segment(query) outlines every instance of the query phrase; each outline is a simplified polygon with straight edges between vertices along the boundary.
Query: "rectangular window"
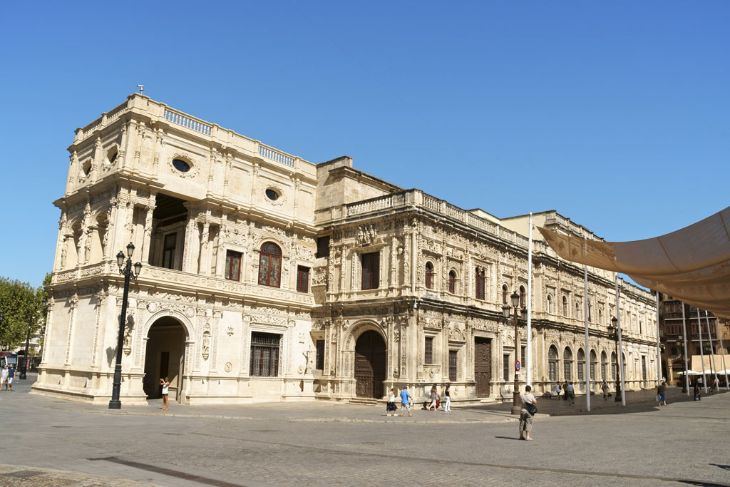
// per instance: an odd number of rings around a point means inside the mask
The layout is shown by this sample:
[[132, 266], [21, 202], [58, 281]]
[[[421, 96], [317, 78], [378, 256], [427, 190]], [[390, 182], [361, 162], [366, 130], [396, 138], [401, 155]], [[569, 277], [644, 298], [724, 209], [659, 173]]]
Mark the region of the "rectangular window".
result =
[[298, 266], [297, 269], [297, 291], [299, 292], [308, 293], [309, 277], [310, 267]]
[[230, 250], [227, 249], [226, 256], [225, 279], [231, 280], [240, 281], [240, 271], [241, 265], [242, 253]]
[[278, 376], [279, 360], [279, 352], [281, 335], [268, 333], [252, 332], [251, 339], [250, 376], [274, 377]]
[[521, 368], [525, 368], [526, 366], [526, 346], [521, 346], [521, 354], [520, 356]]
[[316, 370], [324, 370], [325, 346], [325, 340], [317, 340], [316, 343], [316, 367], [315, 365]]
[[509, 382], [510, 364], [510, 354], [503, 354], [503, 381], [507, 382], [508, 380]]
[[477, 269], [476, 274], [476, 298], [481, 300], [485, 300], [485, 277], [484, 273]]
[[177, 237], [177, 233], [171, 233], [166, 235], [165, 235], [163, 243], [163, 252], [162, 267], [170, 269], [174, 269], [175, 259], [175, 254]]
[[322, 237], [318, 237], [316, 241], [317, 249], [316, 254], [316, 258], [329, 257], [329, 252], [330, 236], [324, 236]]
[[424, 360], [426, 364], [433, 364], [433, 343], [434, 337], [425, 337], [425, 347]]
[[375, 252], [373, 253], [361, 254], [362, 268], [362, 283], [361, 290], [376, 289], [379, 287], [379, 252]]
[[449, 380], [454, 383], [457, 379], [457, 357], [458, 351], [454, 350], [449, 350]]

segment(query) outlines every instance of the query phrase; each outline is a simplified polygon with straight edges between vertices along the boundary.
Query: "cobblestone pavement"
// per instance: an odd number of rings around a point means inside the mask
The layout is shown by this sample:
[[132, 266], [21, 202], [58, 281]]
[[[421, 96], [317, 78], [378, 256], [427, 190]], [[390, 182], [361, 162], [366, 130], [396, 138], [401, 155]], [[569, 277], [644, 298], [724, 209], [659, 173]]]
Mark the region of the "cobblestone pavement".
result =
[[453, 484], [465, 486], [534, 484], [552, 486], [628, 485], [633, 486], [678, 485], [730, 486], [730, 394], [724, 393], [704, 398], [701, 402], [683, 401], [677, 390], [670, 393], [670, 406], [657, 409], [650, 400], [653, 395], [630, 397], [627, 409], [595, 398], [594, 413], [581, 412], [580, 398], [574, 406], [547, 400], [540, 402], [541, 412], [553, 412], [553, 416], [539, 414], [535, 422], [535, 442], [517, 441], [517, 421], [508, 414], [508, 405], [489, 405], [455, 409], [452, 414], [416, 411], [413, 417], [385, 417], [383, 408], [318, 402], [236, 406], [172, 406], [170, 415], [161, 415], [158, 402], [147, 407], [124, 407], [120, 412], [76, 402], [27, 394], [31, 380], [20, 383], [17, 392], [0, 392], [0, 413], [4, 424], [0, 463], [16, 466], [14, 470], [0, 469], [0, 485], [111, 485], [107, 479], [125, 479], [112, 485], [216, 486], [301, 485], [392, 485], [406, 483], [422, 486]]

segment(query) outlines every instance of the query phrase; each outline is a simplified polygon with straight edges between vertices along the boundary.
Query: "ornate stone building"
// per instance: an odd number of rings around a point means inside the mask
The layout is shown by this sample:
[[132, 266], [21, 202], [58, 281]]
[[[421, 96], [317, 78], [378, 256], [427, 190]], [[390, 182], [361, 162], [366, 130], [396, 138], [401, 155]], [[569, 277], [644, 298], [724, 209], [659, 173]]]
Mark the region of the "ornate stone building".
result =
[[[110, 398], [123, 283], [114, 256], [131, 241], [143, 270], [131, 287], [123, 353], [122, 401], [128, 403], [159, 395], [159, 377], [171, 378], [171, 394], [183, 403], [228, 403], [272, 400], [381, 398], [386, 388], [408, 386], [418, 399], [431, 384], [451, 382], [456, 400], [488, 400], [510, 395], [515, 354], [513, 327], [502, 319], [502, 305], [515, 290], [527, 300], [527, 216], [499, 219], [482, 210], [464, 210], [417, 190], [404, 190], [353, 168], [347, 156], [316, 165], [137, 94], [76, 133], [70, 152], [69, 175], [64, 196], [55, 202], [61, 211], [43, 358], [34, 391], [101, 402]], [[554, 381], [581, 380], [587, 360], [594, 380], [611, 379], [616, 346], [606, 329], [615, 311], [614, 274], [589, 268], [590, 351], [584, 348], [583, 269], [561, 260], [540, 240], [534, 241], [533, 315], [533, 382], [540, 391]], [[653, 296], [638, 287], [623, 282], [621, 308], [627, 388], [650, 386], [656, 377], [656, 322]], [[598, 238], [551, 210], [535, 215], [535, 223]], [[526, 345], [524, 322], [520, 326], [521, 356]]]

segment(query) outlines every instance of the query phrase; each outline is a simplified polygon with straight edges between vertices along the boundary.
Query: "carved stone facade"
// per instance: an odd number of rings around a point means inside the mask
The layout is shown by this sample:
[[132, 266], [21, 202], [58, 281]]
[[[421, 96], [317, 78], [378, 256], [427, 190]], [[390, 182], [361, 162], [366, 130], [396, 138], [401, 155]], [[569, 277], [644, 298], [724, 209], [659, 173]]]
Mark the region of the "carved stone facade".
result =
[[[527, 217], [500, 220], [481, 210], [466, 211], [417, 190], [404, 190], [352, 168], [352, 160], [344, 157], [316, 165], [138, 95], [131, 95], [127, 102], [75, 133], [66, 191], [56, 204], [61, 210], [44, 355], [35, 391], [105, 403], [110, 396], [123, 284], [114, 256], [131, 241], [135, 246], [134, 259], [143, 262], [142, 274], [132, 283], [123, 344], [123, 402], [142, 401], [156, 394], [155, 384], [161, 376], [170, 375], [177, 400], [187, 403], [240, 402], [318, 398], [348, 400], [357, 396], [380, 397], [388, 387], [409, 387], [418, 399], [434, 384], [451, 383], [455, 400], [487, 400], [510, 396], [515, 357], [513, 327], [502, 319], [503, 297], [527, 287]], [[590, 350], [584, 351], [583, 270], [559, 259], [541, 240], [534, 241], [532, 340], [533, 384], [542, 392], [555, 380], [579, 380], [579, 357], [596, 357], [594, 380], [611, 379], [606, 369], [615, 345], [606, 329], [615, 311], [614, 274], [589, 268]], [[654, 301], [648, 292], [624, 282], [621, 305], [627, 388], [649, 387], [656, 376], [656, 329]], [[586, 231], [553, 211], [536, 215], [536, 223], [582, 234]], [[519, 330], [521, 342], [526, 345], [524, 322]]]

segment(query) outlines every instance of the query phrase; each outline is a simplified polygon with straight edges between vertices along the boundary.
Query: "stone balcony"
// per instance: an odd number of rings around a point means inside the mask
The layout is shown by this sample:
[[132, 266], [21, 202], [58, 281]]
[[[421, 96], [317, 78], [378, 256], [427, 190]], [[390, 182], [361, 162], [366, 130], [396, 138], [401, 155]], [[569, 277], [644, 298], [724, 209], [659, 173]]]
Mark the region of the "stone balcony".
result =
[[[145, 265], [135, 284], [141, 286], [152, 286], [166, 288], [174, 288], [179, 291], [197, 292], [239, 299], [244, 298], [257, 298], [262, 301], [278, 304], [305, 306], [314, 306], [314, 300], [312, 295], [281, 288], [274, 288], [251, 283], [228, 280], [220, 277], [189, 273], [155, 266]], [[61, 286], [65, 284], [99, 279], [103, 277], [122, 279], [114, 261], [107, 261], [58, 272], [53, 274], [52, 281], [53, 286]]]

